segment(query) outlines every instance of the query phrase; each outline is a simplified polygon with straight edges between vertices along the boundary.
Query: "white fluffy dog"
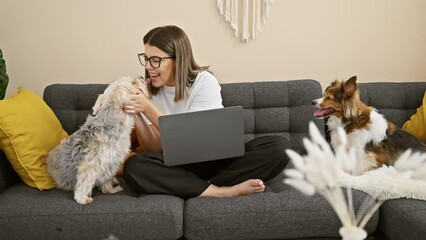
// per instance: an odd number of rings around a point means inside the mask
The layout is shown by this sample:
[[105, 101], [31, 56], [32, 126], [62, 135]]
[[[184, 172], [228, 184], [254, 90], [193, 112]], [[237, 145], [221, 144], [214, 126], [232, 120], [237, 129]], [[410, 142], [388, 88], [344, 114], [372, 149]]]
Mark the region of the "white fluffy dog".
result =
[[98, 186], [103, 193], [116, 193], [123, 190], [114, 177], [122, 162], [129, 152], [130, 146], [130, 134], [134, 125], [134, 119], [132, 115], [126, 114], [123, 110], [123, 105], [131, 99], [129, 94], [136, 93], [138, 89], [149, 98], [147, 86], [144, 80], [140, 78], [123, 77], [109, 85], [104, 92], [98, 97], [93, 109], [93, 115], [88, 116], [86, 121], [81, 128], [64, 140], [48, 154], [46, 161], [49, 172], [56, 183], [58, 188], [68, 191], [74, 191], [74, 197], [75, 201], [81, 204], [88, 204], [92, 202], [91, 194], [94, 186]]

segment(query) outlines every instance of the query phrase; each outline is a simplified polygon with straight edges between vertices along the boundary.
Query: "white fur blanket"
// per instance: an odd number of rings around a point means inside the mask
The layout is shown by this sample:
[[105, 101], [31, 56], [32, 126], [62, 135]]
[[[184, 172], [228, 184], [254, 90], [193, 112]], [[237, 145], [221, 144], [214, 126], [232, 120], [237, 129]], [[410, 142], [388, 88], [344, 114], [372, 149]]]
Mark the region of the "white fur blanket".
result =
[[325, 191], [330, 187], [341, 186], [360, 190], [365, 192], [377, 200], [386, 200], [400, 198], [408, 198], [422, 200], [426, 200], [426, 153], [417, 152], [413, 152], [409, 149], [402, 153], [395, 162], [393, 166], [383, 166], [379, 168], [365, 172], [363, 175], [357, 176], [348, 174], [347, 172], [355, 172], [360, 160], [362, 161], [363, 155], [359, 155], [355, 148], [347, 148], [347, 137], [343, 128], [338, 127], [337, 136], [341, 144], [337, 147], [336, 151], [332, 151], [330, 145], [324, 138], [314, 123], [310, 121], [309, 130], [311, 140], [305, 138], [303, 142], [308, 154], [302, 156], [288, 148], [286, 151], [296, 169], [289, 169], [284, 172], [289, 178], [285, 179], [285, 183], [290, 185], [302, 192], [308, 195], [312, 195], [317, 191]]
[[341, 181], [342, 186], [360, 190], [379, 200], [386, 200], [400, 198], [409, 198], [422, 200], [426, 200], [426, 181], [421, 178], [413, 178], [413, 171], [399, 171], [393, 167], [383, 166], [377, 169], [369, 171], [359, 176], [354, 176], [347, 174], [342, 174]]

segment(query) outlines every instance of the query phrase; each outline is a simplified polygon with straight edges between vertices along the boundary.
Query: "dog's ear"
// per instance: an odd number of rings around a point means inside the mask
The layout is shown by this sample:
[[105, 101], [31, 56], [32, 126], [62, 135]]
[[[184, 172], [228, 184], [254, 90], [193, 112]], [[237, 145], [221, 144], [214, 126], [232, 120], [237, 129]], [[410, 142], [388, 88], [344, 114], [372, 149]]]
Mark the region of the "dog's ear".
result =
[[356, 84], [357, 76], [353, 76], [346, 81], [348, 82], [354, 82], [352, 83]]
[[347, 98], [352, 97], [352, 96], [355, 92], [357, 90], [357, 86], [356, 82], [357, 78], [356, 76], [353, 76], [345, 82], [344, 83], [343, 87], [344, 91], [344, 95], [346, 99]]
[[91, 115], [96, 115], [103, 104], [103, 100], [104, 96], [103, 94], [100, 94], [97, 99], [92, 109], [93, 110], [93, 114]]

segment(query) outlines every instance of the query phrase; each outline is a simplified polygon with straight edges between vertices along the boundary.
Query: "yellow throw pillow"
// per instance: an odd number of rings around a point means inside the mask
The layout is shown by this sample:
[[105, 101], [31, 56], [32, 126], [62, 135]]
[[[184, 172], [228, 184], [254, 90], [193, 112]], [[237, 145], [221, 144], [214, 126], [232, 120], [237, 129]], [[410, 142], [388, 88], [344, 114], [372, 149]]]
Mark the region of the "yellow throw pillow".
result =
[[36, 94], [20, 87], [17, 93], [5, 100], [0, 100], [0, 148], [6, 155], [12, 166], [25, 183], [29, 186], [37, 188], [41, 190], [54, 188], [55, 184], [48, 172], [45, 162], [45, 158], [49, 151], [59, 144], [62, 139], [69, 136], [63, 129], [59, 121], [53, 112], [43, 100]]
[[418, 138], [424, 143], [426, 143], [426, 90], [423, 99], [422, 106], [419, 107], [414, 115], [412, 115], [408, 121], [404, 123], [403, 128], [405, 130], [409, 132]]

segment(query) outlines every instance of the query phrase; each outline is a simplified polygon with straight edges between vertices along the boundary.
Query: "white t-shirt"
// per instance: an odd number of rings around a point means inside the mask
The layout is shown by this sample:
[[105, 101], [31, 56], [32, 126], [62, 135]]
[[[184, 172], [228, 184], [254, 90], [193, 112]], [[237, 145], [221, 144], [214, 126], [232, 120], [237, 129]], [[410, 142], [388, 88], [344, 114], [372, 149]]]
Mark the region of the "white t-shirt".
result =
[[[187, 87], [187, 94], [185, 98], [176, 102], [174, 101], [175, 93], [175, 87], [165, 86], [161, 87], [155, 96], [152, 96], [152, 101], [165, 115], [181, 113], [204, 110], [219, 108], [223, 108], [221, 93], [220, 95], [221, 88], [216, 78], [210, 73], [206, 71], [199, 72], [191, 87]], [[152, 124], [148, 121], [149, 124]]]

